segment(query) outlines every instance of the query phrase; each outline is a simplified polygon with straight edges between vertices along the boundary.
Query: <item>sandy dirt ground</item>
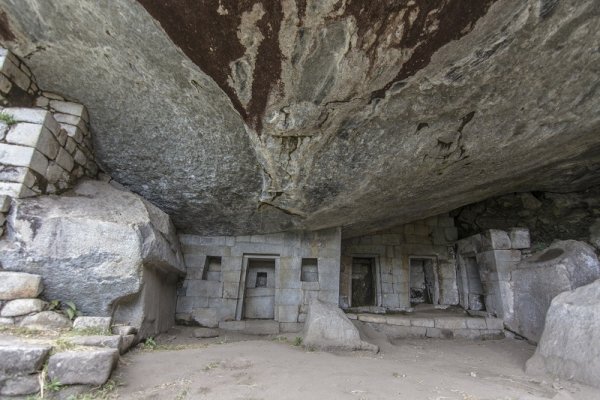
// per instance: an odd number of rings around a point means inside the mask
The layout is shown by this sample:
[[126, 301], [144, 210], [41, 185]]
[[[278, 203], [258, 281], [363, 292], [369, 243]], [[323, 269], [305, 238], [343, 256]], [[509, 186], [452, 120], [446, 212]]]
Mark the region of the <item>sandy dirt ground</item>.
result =
[[533, 354], [535, 347], [525, 342], [512, 339], [492, 341], [444, 340], [399, 340], [392, 343], [375, 335], [368, 339], [381, 347], [379, 354], [361, 352], [345, 353], [331, 353], [307, 350], [300, 346], [295, 346], [295, 335], [272, 337], [254, 337], [222, 333], [221, 337], [210, 339], [195, 339], [188, 328], [178, 328], [156, 339], [158, 346], [152, 350], [139, 347], [123, 357], [114, 377], [121, 383], [116, 393], [119, 399], [230, 399], [234, 400], [331, 399], [375, 400], [380, 399], [436, 400], [451, 399], [469, 400], [498, 399], [600, 400], [600, 391], [572, 382], [548, 378], [527, 376], [523, 370], [525, 362]]

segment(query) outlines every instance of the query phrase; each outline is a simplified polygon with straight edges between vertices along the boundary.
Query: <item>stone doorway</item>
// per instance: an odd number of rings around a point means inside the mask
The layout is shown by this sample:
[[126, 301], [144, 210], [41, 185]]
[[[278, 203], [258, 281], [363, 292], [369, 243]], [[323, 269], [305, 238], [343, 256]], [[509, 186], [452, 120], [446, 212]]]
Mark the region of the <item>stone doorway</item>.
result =
[[274, 319], [275, 297], [275, 283], [276, 259], [271, 259], [249, 258], [246, 270], [246, 276], [244, 284], [243, 309], [242, 319]]
[[351, 294], [351, 307], [376, 306], [376, 290], [375, 277], [376, 275], [375, 258], [353, 258], [352, 265]]
[[434, 261], [432, 258], [428, 258], [410, 257], [410, 273], [409, 277], [410, 295], [410, 301], [411, 305], [419, 304], [423, 303], [428, 304], [436, 304], [436, 277]]

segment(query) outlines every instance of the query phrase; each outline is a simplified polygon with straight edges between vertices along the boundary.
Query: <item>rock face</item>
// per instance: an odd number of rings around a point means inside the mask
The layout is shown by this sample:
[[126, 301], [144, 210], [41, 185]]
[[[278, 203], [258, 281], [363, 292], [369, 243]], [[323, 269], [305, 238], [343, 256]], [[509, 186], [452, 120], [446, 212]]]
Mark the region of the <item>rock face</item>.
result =
[[547, 372], [565, 379], [573, 379], [600, 388], [600, 345], [600, 288], [600, 279], [590, 284], [568, 292], [562, 293], [553, 299], [546, 317], [546, 324], [535, 354], [527, 363], [527, 372], [534, 374], [541, 372]]
[[30, 199], [16, 200], [9, 217], [8, 238], [0, 242], [1, 264], [6, 269], [33, 272], [43, 276], [46, 287], [44, 294], [46, 298], [73, 302], [83, 314], [112, 317], [116, 323], [136, 326], [142, 335], [155, 334], [173, 324], [175, 304], [175, 282], [185, 269], [174, 228], [167, 215], [138, 196], [104, 182], [84, 181], [68, 194], [60, 196], [44, 196]]
[[540, 0], [474, 1], [446, 0], [438, 2], [381, 1], [366, 8], [362, 0], [301, 0], [238, 2], [123, 0], [112, 2], [62, 1], [60, 7], [44, 0], [2, 0], [2, 42], [21, 56], [25, 55], [41, 87], [71, 96], [89, 107], [99, 161], [113, 177], [170, 213], [180, 230], [203, 235], [261, 233], [297, 228], [317, 229], [345, 225], [347, 236], [423, 218], [495, 195], [528, 190], [566, 191], [582, 189], [600, 180], [593, 167], [600, 159], [598, 100], [596, 89], [598, 57], [598, 2], [594, 0]]
[[312, 347], [327, 350], [368, 350], [378, 352], [378, 347], [372, 344], [362, 341], [358, 330], [339, 307], [315, 299], [311, 302], [305, 323], [303, 343], [306, 347]]
[[514, 314], [504, 322], [510, 329], [537, 343], [543, 333], [546, 314], [553, 298], [563, 292], [573, 290], [581, 286], [589, 284], [600, 277], [600, 264], [593, 248], [583, 242], [571, 241], [560, 241], [554, 243], [548, 248], [522, 261], [512, 273], [512, 278], [514, 294]]
[[572, 193], [546, 193], [536, 192], [514, 193], [489, 199], [463, 207], [453, 212], [459, 232], [460, 237], [465, 237], [473, 235], [487, 229], [496, 229], [509, 230], [513, 227], [527, 227], [531, 235], [531, 241], [537, 246], [548, 246], [554, 241], [572, 239], [589, 242], [600, 249], [600, 186], [595, 186], [584, 191]]

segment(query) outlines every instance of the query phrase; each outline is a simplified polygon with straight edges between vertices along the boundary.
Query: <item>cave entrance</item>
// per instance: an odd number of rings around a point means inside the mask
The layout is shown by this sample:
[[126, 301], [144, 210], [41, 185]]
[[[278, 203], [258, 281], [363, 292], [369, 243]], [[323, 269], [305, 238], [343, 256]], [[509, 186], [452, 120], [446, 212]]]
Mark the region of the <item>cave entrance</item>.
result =
[[410, 297], [410, 301], [411, 305], [419, 304], [423, 303], [428, 304], [435, 304], [436, 276], [434, 266], [434, 259], [430, 258], [410, 257], [410, 273], [409, 277]]
[[352, 259], [351, 300], [351, 307], [376, 306], [376, 289], [375, 278], [376, 274], [375, 259], [373, 258], [357, 257]]
[[271, 258], [249, 258], [247, 263], [244, 287], [243, 306], [243, 319], [274, 319], [275, 295], [275, 282], [276, 260]]

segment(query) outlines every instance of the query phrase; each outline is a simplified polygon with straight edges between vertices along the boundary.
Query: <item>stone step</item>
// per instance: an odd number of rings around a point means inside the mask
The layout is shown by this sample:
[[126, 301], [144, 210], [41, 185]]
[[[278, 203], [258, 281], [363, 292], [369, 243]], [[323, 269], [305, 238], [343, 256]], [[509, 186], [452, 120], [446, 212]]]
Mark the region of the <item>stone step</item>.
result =
[[119, 359], [119, 351], [116, 349], [91, 348], [80, 351], [67, 351], [55, 354], [50, 357], [48, 364], [48, 375], [49, 379], [58, 381], [66, 385], [88, 385], [99, 386], [104, 384], [109, 378]]
[[492, 339], [504, 338], [504, 327], [502, 319], [487, 317], [468, 317], [455, 315], [439, 316], [392, 315], [370, 314], [347, 314], [349, 319], [368, 324], [376, 330], [382, 331], [394, 338], [412, 337], [447, 338]]

